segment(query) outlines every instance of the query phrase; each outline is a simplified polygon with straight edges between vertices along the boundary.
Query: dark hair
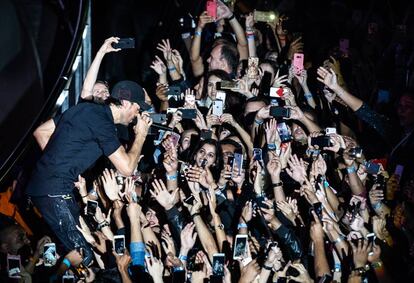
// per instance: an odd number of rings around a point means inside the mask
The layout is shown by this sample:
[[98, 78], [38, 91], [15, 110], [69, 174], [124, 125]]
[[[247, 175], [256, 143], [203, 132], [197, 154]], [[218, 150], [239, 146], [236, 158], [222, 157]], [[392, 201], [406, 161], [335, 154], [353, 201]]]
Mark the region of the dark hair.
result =
[[95, 84], [99, 84], [98, 83], [105, 85], [109, 90], [109, 85], [107, 81], [103, 80], [97, 80], [96, 79]]
[[236, 75], [240, 57], [237, 48], [233, 45], [235, 44], [222, 44], [221, 47], [221, 59], [225, 59], [231, 70], [230, 76], [234, 79]]
[[212, 173], [216, 180], [217, 175], [218, 176], [219, 176], [223, 161], [222, 158], [221, 150], [220, 145], [216, 140], [212, 139], [207, 139], [205, 140], [199, 142], [199, 143], [193, 152], [191, 159], [191, 162], [194, 162], [194, 160], [198, 151], [206, 144], [212, 145], [215, 149], [216, 158], [215, 162], [211, 167], [210, 169]]
[[215, 76], [222, 80], [230, 81], [231, 80], [231, 76], [226, 72], [222, 70], [218, 69], [214, 70], [212, 70], [206, 73], [204, 77], [204, 81], [203, 86], [201, 98], [203, 99], [207, 96], [208, 84], [208, 80], [211, 76]]

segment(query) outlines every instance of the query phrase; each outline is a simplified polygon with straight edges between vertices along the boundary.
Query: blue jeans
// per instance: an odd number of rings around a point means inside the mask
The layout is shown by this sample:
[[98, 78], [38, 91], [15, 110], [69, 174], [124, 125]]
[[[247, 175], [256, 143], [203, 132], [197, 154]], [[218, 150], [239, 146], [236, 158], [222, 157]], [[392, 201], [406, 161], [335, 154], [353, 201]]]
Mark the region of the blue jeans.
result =
[[72, 195], [47, 195], [49, 196], [31, 197], [31, 198], [36, 207], [39, 209], [43, 217], [47, 223], [66, 249], [65, 253], [77, 248], [83, 248], [83, 263], [88, 266], [92, 260], [94, 255], [90, 246], [86, 241], [81, 233], [77, 230], [76, 225], [80, 226], [79, 221], [79, 206]]

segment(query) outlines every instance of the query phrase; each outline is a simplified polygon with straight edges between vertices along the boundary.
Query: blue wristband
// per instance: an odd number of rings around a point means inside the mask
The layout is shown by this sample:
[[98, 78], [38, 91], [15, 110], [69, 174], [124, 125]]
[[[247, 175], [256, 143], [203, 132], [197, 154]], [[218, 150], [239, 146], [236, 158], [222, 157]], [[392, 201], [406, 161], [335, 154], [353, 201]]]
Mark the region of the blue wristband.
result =
[[267, 144], [267, 148], [270, 150], [276, 150], [277, 148], [275, 144], [274, 143], [272, 144]]
[[312, 94], [310, 93], [305, 93], [304, 96], [307, 100], [308, 99], [313, 98]]
[[255, 40], [255, 36], [254, 35], [250, 35], [246, 37], [248, 38], [246, 39], [251, 40]]
[[196, 36], [200, 36], [201, 38], [202, 32], [196, 31], [195, 31], [194, 34]]
[[182, 261], [187, 261], [187, 256], [183, 255], [179, 255], [179, 257], [178, 258]]
[[247, 224], [245, 223], [239, 223], [237, 227], [238, 229], [238, 230], [242, 228], [248, 228]]
[[168, 67], [168, 70], [170, 71], [174, 71], [177, 69], [174, 67]]
[[182, 271], [184, 271], [184, 268], [181, 266], [177, 267], [175, 267], [173, 268], [173, 272]]
[[356, 168], [353, 164], [351, 167], [347, 167], [347, 170], [348, 174], [355, 173], [356, 172]]
[[64, 264], [69, 268], [71, 267], [71, 265], [70, 261], [66, 258], [64, 258], [62, 262]]
[[172, 175], [170, 176], [166, 174], [166, 179], [170, 181], [173, 180], [177, 180], [177, 173], [174, 175]]
[[255, 119], [254, 122], [258, 125], [262, 125], [264, 122], [261, 120], [259, 120]]
[[382, 202], [378, 202], [377, 204], [373, 205], [372, 206], [374, 210], [375, 210], [379, 209], [382, 205]]

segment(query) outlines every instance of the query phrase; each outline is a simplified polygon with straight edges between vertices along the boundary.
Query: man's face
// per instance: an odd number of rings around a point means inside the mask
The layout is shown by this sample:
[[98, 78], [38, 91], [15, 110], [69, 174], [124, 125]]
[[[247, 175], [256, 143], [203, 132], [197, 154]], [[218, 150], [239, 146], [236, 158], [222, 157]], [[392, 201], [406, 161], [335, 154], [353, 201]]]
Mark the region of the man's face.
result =
[[26, 233], [22, 228], [18, 227], [15, 228], [17, 229], [13, 229], [11, 233], [9, 235], [7, 243], [9, 253], [10, 252], [16, 253], [14, 252], [16, 252], [23, 247], [30, 244], [30, 240], [28, 238]]
[[414, 125], [414, 98], [410, 96], [405, 95], [400, 98], [400, 101], [398, 107], [398, 114], [401, 126], [405, 127], [409, 127]]
[[211, 52], [210, 56], [207, 61], [209, 64], [209, 70], [214, 70], [218, 69], [226, 71], [225, 68], [225, 62], [221, 55], [221, 45], [217, 45], [219, 46], [214, 47], [212, 51]]
[[122, 100], [122, 104], [121, 108], [122, 110], [121, 115], [121, 119], [120, 124], [126, 125], [127, 126], [132, 122], [139, 112], [139, 106], [136, 102], [132, 103], [131, 102], [126, 100]]
[[93, 88], [93, 97], [102, 100], [106, 100], [110, 95], [107, 86], [101, 83], [96, 83]]
[[294, 140], [300, 142], [305, 141], [307, 140], [307, 136], [303, 129], [298, 125], [295, 123], [293, 123], [292, 126], [292, 135]]

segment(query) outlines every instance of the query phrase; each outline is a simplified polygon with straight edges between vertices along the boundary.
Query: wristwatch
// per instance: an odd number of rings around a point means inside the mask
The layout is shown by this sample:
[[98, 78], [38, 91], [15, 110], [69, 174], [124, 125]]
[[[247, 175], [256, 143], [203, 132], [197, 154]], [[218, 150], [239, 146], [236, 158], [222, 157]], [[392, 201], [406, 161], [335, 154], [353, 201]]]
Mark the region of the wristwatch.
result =
[[221, 230], [224, 230], [224, 225], [223, 224], [219, 224], [218, 226], [217, 224], [217, 228]]

